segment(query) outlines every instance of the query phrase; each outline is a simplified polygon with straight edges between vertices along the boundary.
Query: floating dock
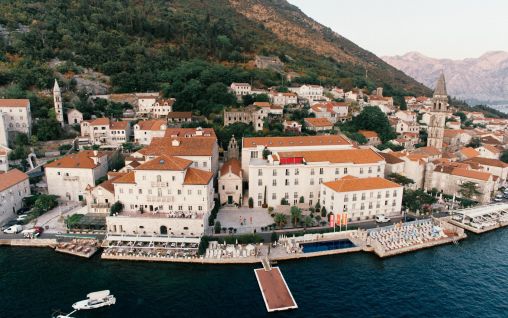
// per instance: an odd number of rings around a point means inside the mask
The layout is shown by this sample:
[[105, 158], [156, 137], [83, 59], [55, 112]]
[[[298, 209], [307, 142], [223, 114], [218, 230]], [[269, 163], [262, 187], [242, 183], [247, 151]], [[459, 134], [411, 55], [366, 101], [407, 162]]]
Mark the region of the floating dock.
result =
[[262, 295], [268, 312], [282, 311], [299, 308], [298, 307], [283, 277], [279, 267], [272, 267], [267, 263], [263, 262], [264, 268], [256, 269], [254, 270]]

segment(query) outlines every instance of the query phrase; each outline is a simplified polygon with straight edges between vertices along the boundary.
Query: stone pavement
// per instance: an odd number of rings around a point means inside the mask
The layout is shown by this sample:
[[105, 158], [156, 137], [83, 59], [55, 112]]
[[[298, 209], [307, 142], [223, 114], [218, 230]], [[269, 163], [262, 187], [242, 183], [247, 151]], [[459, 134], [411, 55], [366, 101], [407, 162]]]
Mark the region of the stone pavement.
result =
[[[76, 202], [60, 202], [59, 206], [37, 218], [35, 223], [33, 223], [33, 226], [37, 225], [43, 227], [46, 233], [66, 233], [66, 227], [63, 219], [67, 216], [78, 213], [81, 214], [86, 214], [87, 212], [86, 206], [82, 206]], [[45, 229], [47, 225], [48, 229]]]
[[221, 227], [229, 228], [230, 227], [237, 228], [237, 233], [252, 233], [255, 228], [257, 232], [260, 232], [260, 228], [274, 223], [273, 218], [268, 214], [267, 209], [242, 207], [239, 208], [235, 207], [225, 207], [220, 209], [216, 219], [221, 223]]

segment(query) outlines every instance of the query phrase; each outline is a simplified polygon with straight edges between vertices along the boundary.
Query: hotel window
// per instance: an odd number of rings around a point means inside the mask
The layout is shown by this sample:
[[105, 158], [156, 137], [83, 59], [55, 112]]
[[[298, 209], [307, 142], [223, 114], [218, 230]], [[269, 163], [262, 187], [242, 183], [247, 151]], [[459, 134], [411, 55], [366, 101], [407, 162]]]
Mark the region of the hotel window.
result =
[[380, 172], [381, 170], [381, 166], [378, 166], [377, 168], [377, 172]]
[[192, 190], [189, 189], [188, 191], [188, 195], [191, 195], [192, 194]]
[[138, 193], [141, 194], [142, 194], [142, 189], [138, 189]]
[[272, 193], [272, 200], [276, 200], [276, 193]]
[[396, 206], [396, 200], [393, 200], [392, 202], [392, 206]]
[[258, 193], [258, 200], [261, 200], [263, 198], [262, 193]]
[[397, 192], [395, 189], [393, 192], [393, 197], [397, 197]]
[[203, 163], [203, 167], [207, 167], [207, 163], [205, 160]]
[[272, 172], [273, 177], [274, 176], [277, 176], [277, 171], [274, 169]]
[[386, 198], [389, 198], [390, 196], [388, 189], [385, 194]]
[[202, 206], [198, 206], [198, 210], [201, 211], [202, 211]]
[[173, 209], [172, 205], [169, 205], [168, 208], [168, 210], [173, 210]]
[[188, 206], [188, 210], [191, 211], [192, 211], [192, 206]]
[[319, 184], [322, 184], [323, 180], [322, 178], [319, 178]]
[[337, 168], [336, 167], [335, 172], [336, 175], [340, 174], [340, 172], [339, 168]]
[[344, 168], [344, 174], [347, 174], [348, 172], [347, 168]]
[[198, 190], [198, 195], [202, 195], [202, 190]]
[[314, 185], [314, 179], [311, 178], [310, 181], [310, 185]]
[[253, 151], [252, 153], [251, 151], [251, 158], [258, 158], [258, 152], [257, 151]]
[[284, 198], [285, 196], [285, 199], [288, 199], [289, 197], [289, 195], [286, 191]]
[[320, 168], [320, 174], [323, 174], [324, 172], [324, 168]]
[[388, 206], [388, 200], [385, 200], [385, 204], [383, 205]]
[[295, 179], [294, 181], [294, 185], [298, 185], [298, 179]]
[[160, 189], [158, 189], [158, 197], [162, 197], [162, 190]]
[[376, 204], [376, 208], [379, 208], [380, 206], [380, 202], [377, 202]]
[[272, 185], [275, 186], [277, 185], [277, 180], [273, 179], [272, 181]]
[[290, 175], [289, 170], [290, 169], [285, 169], [285, 175], [288, 176]]
[[353, 198], [352, 201], [356, 201], [357, 199], [357, 195], [355, 194], [353, 194]]
[[377, 197], [379, 200], [381, 197], [381, 192], [378, 192]]
[[373, 205], [372, 202], [369, 202], [369, 204], [368, 208], [371, 209], [372, 209]]
[[332, 193], [331, 200], [334, 200], [334, 195]]
[[343, 207], [343, 211], [347, 211], [347, 205], [344, 205]]
[[309, 198], [313, 198], [313, 192], [310, 192], [309, 194]]
[[312, 168], [310, 174], [313, 175], [315, 174], [314, 168]]
[[369, 167], [368, 169], [368, 173], [371, 174], [372, 172], [372, 167]]
[[294, 198], [298, 198], [298, 192], [294, 192]]
[[262, 186], [262, 179], [258, 179], [258, 186]]
[[175, 181], [175, 176], [172, 176], [172, 181]]
[[178, 208], [179, 211], [182, 211], [183, 210], [183, 206], [179, 205]]
[[365, 208], [365, 207], [364, 203], [361, 203], [360, 210], [364, 210]]
[[180, 195], [182, 194], [182, 192], [179, 188], [179, 190], [177, 190], [177, 194]]
[[299, 175], [299, 170], [297, 167], [295, 170], [295, 175]]
[[365, 193], [362, 193], [361, 198], [361, 200], [365, 200], [366, 198], [366, 197]]
[[362, 168], [360, 168], [360, 174], [363, 174], [364, 173], [364, 169]]
[[373, 198], [373, 192], [370, 192], [370, 198]]
[[262, 176], [262, 169], [258, 169], [258, 176]]
[[121, 193], [123, 193], [123, 188], [120, 188], [119, 191]]
[[344, 202], [348, 202], [349, 200], [348, 195], [345, 195], [344, 198]]
[[150, 194], [152, 194], [152, 190], [150, 188], [148, 191], [148, 194], [152, 195]]

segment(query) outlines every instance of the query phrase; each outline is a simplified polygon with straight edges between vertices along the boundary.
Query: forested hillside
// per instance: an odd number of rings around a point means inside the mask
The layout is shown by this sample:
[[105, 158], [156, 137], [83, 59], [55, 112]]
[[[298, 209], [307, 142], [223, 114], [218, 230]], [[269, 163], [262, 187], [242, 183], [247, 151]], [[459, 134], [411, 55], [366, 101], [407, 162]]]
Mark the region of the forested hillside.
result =
[[[372, 89], [380, 84], [388, 95], [419, 94], [429, 93], [428, 89], [359, 47], [321, 26], [323, 36], [316, 40], [315, 46], [342, 47], [341, 54], [334, 55], [309, 48], [283, 38], [270, 25], [245, 15], [253, 1], [242, 2], [222, 0], [206, 1], [201, 0], [145, 1], [123, 0], [71, 0], [67, 1], [5, 0], [0, 3], [0, 71], [0, 96], [15, 97], [28, 94], [34, 98], [36, 91], [50, 88], [56, 75], [60, 74], [67, 90], [75, 90], [76, 83], [70, 79], [77, 74], [92, 70], [104, 74], [105, 81], [113, 92], [146, 91], [162, 90], [166, 94], [177, 98], [176, 109], [192, 110], [206, 114], [215, 111], [232, 102], [226, 90], [231, 81], [253, 82], [257, 86], [265, 87], [281, 83], [281, 75], [272, 71], [254, 69], [251, 62], [256, 54], [277, 55], [284, 61], [286, 70], [302, 74], [295, 81], [330, 85], [335, 84], [348, 88], [357, 86]], [[288, 17], [284, 25], [293, 24], [295, 28], [309, 28], [309, 17], [301, 25], [295, 17], [304, 14], [283, 0], [263, 0], [255, 3], [271, 10], [266, 19], [273, 17], [273, 12]], [[33, 114], [43, 118], [49, 107], [43, 100], [35, 100]], [[367, 70], [371, 70], [369, 78], [364, 76]]]

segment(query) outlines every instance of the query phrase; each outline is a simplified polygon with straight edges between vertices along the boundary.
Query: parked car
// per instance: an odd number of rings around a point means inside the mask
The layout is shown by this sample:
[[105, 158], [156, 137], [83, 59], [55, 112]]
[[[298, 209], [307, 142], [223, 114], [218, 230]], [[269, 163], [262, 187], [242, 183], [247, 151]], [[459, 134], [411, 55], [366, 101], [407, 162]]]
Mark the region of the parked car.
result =
[[16, 214], [20, 215], [25, 214], [28, 212], [29, 212], [30, 209], [25, 207], [23, 207], [16, 211]]
[[36, 226], [33, 228], [36, 234], [37, 233], [39, 235], [43, 233], [44, 231], [43, 227], [39, 226]]
[[386, 223], [390, 221], [392, 219], [385, 217], [386, 216], [382, 214], [380, 215], [376, 215], [375, 219], [377, 223]]
[[15, 234], [21, 232], [23, 229], [24, 228], [20, 225], [13, 225], [3, 231], [4, 233], [9, 234]]
[[23, 215], [19, 215], [16, 220], [17, 221], [23, 221], [27, 219], [28, 217], [28, 215], [26, 214], [21, 214]]
[[494, 199], [494, 201], [499, 202], [503, 201], [503, 195], [501, 194], [497, 194]]
[[11, 220], [8, 222], [3, 225], [2, 225], [1, 229], [2, 231], [12, 226], [17, 224], [17, 221], [15, 220]]

